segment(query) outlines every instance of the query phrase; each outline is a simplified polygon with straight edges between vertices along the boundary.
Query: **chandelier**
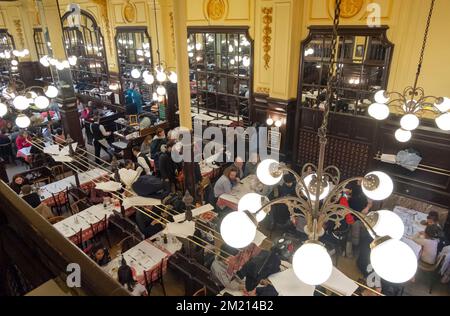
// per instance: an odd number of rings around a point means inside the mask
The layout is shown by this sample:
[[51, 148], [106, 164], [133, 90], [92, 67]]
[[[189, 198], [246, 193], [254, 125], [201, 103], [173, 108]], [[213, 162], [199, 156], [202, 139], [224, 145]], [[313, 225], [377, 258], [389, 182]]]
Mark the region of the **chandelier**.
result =
[[441, 130], [450, 131], [450, 99], [445, 97], [427, 96], [423, 88], [418, 86], [418, 82], [421, 72], [425, 50], [427, 42], [430, 25], [435, 3], [435, 0], [432, 0], [431, 3], [419, 61], [416, 75], [414, 85], [407, 87], [401, 92], [388, 92], [384, 90], [378, 91], [375, 95], [375, 102], [368, 109], [369, 115], [378, 120], [384, 120], [390, 115], [390, 107], [397, 108], [403, 115], [400, 121], [401, 127], [395, 133], [396, 139], [400, 142], [408, 142], [412, 136], [412, 131], [418, 128], [420, 122], [419, 118], [423, 113], [427, 111], [434, 114], [436, 124]]
[[[132, 78], [137, 79], [142, 77], [145, 83], [149, 85], [154, 84], [155, 80], [159, 83], [155, 93], [153, 93], [153, 100], [158, 100], [158, 96], [162, 97], [166, 95], [167, 91], [164, 84], [168, 80], [173, 83], [177, 83], [178, 78], [176, 72], [167, 67], [165, 62], [161, 60], [160, 51], [159, 35], [158, 26], [156, 6], [156, 2], [157, 1], [153, 0], [153, 5], [155, 22], [155, 26], [157, 45], [157, 54], [158, 62], [153, 69], [148, 69], [142, 68], [140, 69], [136, 68], [132, 69], [131, 74]], [[150, 50], [150, 45], [146, 46], [142, 48]], [[148, 56], [142, 52], [143, 55]]]
[[49, 85], [45, 87], [36, 86], [26, 87], [22, 81], [10, 75], [9, 84], [1, 91], [0, 104], [0, 117], [3, 117], [9, 113], [15, 114], [15, 123], [20, 128], [26, 128], [30, 126], [32, 120], [24, 113], [31, 108], [35, 108], [38, 112], [47, 109], [50, 104], [50, 99], [57, 98], [59, 91], [54, 85]]
[[333, 97], [332, 90], [336, 83], [336, 54], [341, 0], [336, 0], [336, 5], [331, 46], [331, 54], [325, 110], [322, 124], [318, 132], [320, 147], [318, 166], [309, 163], [304, 166], [300, 175], [291, 169], [272, 159], [263, 160], [257, 167], [257, 178], [265, 185], [272, 186], [280, 182], [285, 172], [292, 174], [296, 180], [296, 196], [286, 196], [270, 201], [264, 196], [254, 193], [243, 196], [238, 203], [238, 210], [227, 215], [221, 223], [220, 232], [223, 239], [229, 246], [236, 248], [244, 248], [252, 243], [256, 234], [258, 223], [263, 220], [274, 204], [283, 204], [287, 206], [292, 216], [300, 216], [293, 211], [299, 209], [306, 219], [305, 231], [309, 238], [293, 255], [293, 268], [296, 275], [302, 282], [311, 285], [318, 285], [327, 281], [332, 272], [332, 260], [326, 249], [319, 239], [324, 233], [323, 225], [329, 221], [334, 222], [337, 229], [347, 214], [351, 214], [360, 220], [375, 240], [371, 244], [371, 264], [377, 274], [391, 283], [402, 283], [412, 279], [417, 269], [417, 259], [412, 249], [405, 243], [400, 240], [404, 232], [404, 226], [400, 218], [391, 211], [383, 210], [364, 215], [338, 203], [347, 185], [354, 181], [361, 181], [362, 190], [368, 198], [378, 201], [386, 199], [393, 191], [393, 182], [387, 174], [379, 171], [372, 172], [363, 177], [356, 177], [340, 182], [340, 173], [338, 168], [334, 166], [324, 167], [327, 127], [331, 103]]
[[18, 70], [19, 61], [17, 60], [20, 58], [26, 57], [30, 53], [28, 49], [24, 48], [26, 49], [20, 50], [21, 51], [15, 49], [14, 51], [6, 50], [0, 52], [0, 59], [2, 59], [11, 60], [9, 69], [11, 73], [16, 73]]

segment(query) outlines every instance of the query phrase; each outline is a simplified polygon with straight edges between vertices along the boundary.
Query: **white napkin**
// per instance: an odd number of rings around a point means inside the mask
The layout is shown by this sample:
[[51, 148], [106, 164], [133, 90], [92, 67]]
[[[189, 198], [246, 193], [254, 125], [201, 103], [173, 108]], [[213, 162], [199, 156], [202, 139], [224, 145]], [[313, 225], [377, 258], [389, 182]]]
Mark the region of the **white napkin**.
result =
[[156, 199], [152, 198], [148, 198], [139, 196], [132, 196], [134, 197], [130, 197], [123, 199], [123, 205], [124, 209], [127, 209], [131, 207], [138, 206], [148, 206], [161, 205], [161, 200]]
[[[199, 216], [204, 213], [214, 210], [214, 208], [212, 205], [208, 204], [205, 205], [200, 207], [193, 210], [192, 211], [193, 218]], [[181, 213], [183, 214], [174, 215], [173, 218], [176, 223], [178, 223], [185, 220], [185, 213]]]
[[314, 290], [315, 290], [315, 286], [308, 285], [299, 280], [292, 269], [287, 269], [287, 270], [272, 275], [268, 278], [271, 282], [275, 289], [276, 289], [280, 296], [313, 296]]
[[350, 296], [357, 290], [358, 286], [353, 280], [349, 278], [335, 267], [333, 267], [333, 269], [332, 273], [330, 277], [327, 281], [323, 283], [324, 286], [334, 291], [346, 296]]
[[114, 192], [119, 190], [122, 188], [122, 184], [117, 182], [112, 181], [108, 181], [106, 182], [101, 182], [96, 184], [96, 188], [105, 192]]
[[138, 171], [123, 168], [119, 170], [119, 173], [120, 179], [122, 182], [127, 187], [131, 187], [131, 186], [138, 178], [143, 170], [138, 168]]
[[52, 155], [52, 158], [57, 162], [72, 162], [73, 160], [70, 156], [58, 155]]
[[46, 146], [43, 151], [45, 154], [58, 155], [60, 154], [59, 147], [59, 145], [49, 145], [51, 146]]
[[165, 229], [164, 230], [167, 234], [172, 235], [177, 237], [186, 238], [190, 236], [193, 236], [195, 231], [195, 222], [191, 221], [187, 221], [183, 223], [169, 223], [167, 224]]

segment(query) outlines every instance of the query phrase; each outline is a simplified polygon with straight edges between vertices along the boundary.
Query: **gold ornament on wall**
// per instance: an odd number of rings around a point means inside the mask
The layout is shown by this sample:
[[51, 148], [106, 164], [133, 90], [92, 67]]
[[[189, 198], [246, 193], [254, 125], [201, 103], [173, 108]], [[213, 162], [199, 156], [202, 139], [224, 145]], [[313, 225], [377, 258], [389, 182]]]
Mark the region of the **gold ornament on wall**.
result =
[[172, 43], [173, 55], [176, 56], [175, 47], [175, 42], [174, 25], [174, 16], [173, 12], [170, 12], [169, 14], [171, 30], [171, 37]]
[[24, 48], [25, 44], [23, 33], [21, 25], [21, 20], [19, 19], [15, 19], [17, 20], [13, 20], [13, 22], [16, 28], [17, 36], [19, 40], [20, 46], [22, 48]]
[[205, 0], [207, 1], [206, 8], [206, 12], [209, 18], [213, 20], [219, 20], [224, 18], [226, 10], [226, 0]]
[[257, 87], [256, 90], [257, 93], [267, 94], [268, 95], [270, 94], [270, 90], [269, 88], [261, 87]]
[[[362, 9], [364, 5], [365, 0], [342, 0], [341, 5], [341, 10], [340, 17], [345, 18], [351, 18], [358, 14]], [[334, 0], [330, 0], [330, 7], [334, 12], [335, 6], [335, 2]]]
[[93, 2], [99, 5], [102, 18], [104, 20], [107, 36], [108, 41], [110, 50], [110, 53], [112, 53], [112, 38], [110, 24], [108, 14], [107, 4], [106, 1], [108, 0], [93, 0]]
[[130, 2], [128, 0], [124, 7], [123, 12], [125, 20], [129, 23], [134, 22], [134, 21], [136, 17], [136, 11], [134, 6]]
[[264, 7], [263, 9], [262, 7], [263, 19], [263, 38], [262, 38], [264, 54], [263, 56], [264, 62], [264, 66], [266, 70], [269, 69], [270, 65], [271, 55], [270, 57], [271, 44], [272, 36], [271, 38], [272, 31], [272, 27], [271, 27], [273, 19], [272, 17], [273, 9], [272, 7]]

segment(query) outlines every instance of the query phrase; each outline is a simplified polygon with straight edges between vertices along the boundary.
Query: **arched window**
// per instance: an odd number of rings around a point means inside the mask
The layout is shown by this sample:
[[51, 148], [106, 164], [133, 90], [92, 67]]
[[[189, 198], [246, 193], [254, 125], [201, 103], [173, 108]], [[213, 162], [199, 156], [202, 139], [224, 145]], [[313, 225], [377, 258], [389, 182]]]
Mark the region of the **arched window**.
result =
[[130, 75], [133, 69], [137, 69], [142, 72], [144, 70], [151, 70], [153, 67], [151, 40], [146, 27], [118, 27], [116, 35], [116, 45], [119, 67], [119, 73], [123, 90], [126, 90], [131, 87], [135, 88], [138, 87], [145, 103], [152, 100], [152, 95], [154, 86], [145, 83], [142, 76], [138, 78], [134, 78]]
[[94, 88], [108, 88], [108, 72], [105, 48], [104, 47], [104, 40], [99, 27], [93, 16], [82, 9], [79, 21], [79, 25], [73, 25], [70, 18], [71, 12], [66, 12], [62, 18], [64, 38], [64, 43], [67, 57], [74, 56], [78, 57], [76, 66], [71, 66], [72, 74], [74, 82], [77, 86], [77, 90], [90, 90]]
[[[12, 52], [15, 48], [14, 40], [12, 36], [9, 33], [7, 29], [0, 29], [0, 69], [2, 77], [5, 75], [9, 76], [9, 74], [4, 72], [9, 72], [11, 59], [7, 57], [8, 55], [12, 56]], [[6, 53], [7, 56], [4, 55]]]

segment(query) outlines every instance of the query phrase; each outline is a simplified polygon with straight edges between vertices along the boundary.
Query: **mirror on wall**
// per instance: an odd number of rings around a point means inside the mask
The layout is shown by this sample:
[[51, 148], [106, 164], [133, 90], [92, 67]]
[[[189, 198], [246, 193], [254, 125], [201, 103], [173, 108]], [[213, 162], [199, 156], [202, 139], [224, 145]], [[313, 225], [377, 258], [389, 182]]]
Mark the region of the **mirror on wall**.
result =
[[15, 48], [14, 40], [12, 36], [7, 29], [0, 29], [0, 67], [1, 79], [2, 83], [8, 82], [11, 70], [11, 59], [13, 55], [12, 53]]
[[251, 90], [253, 59], [253, 44], [248, 34], [248, 29], [223, 29], [207, 28], [203, 29], [188, 28], [188, 49], [192, 106], [193, 110], [197, 113], [204, 113], [216, 119], [224, 119], [233, 121], [241, 125], [248, 124], [251, 99]]
[[[367, 109], [373, 102], [373, 96], [374, 92], [387, 87], [390, 67], [393, 51], [393, 44], [387, 40], [386, 35], [387, 27], [374, 28], [360, 27], [340, 27], [337, 51], [337, 80], [332, 111], [357, 115], [367, 115]], [[310, 27], [310, 33], [307, 39], [302, 42], [299, 93], [299, 98], [302, 106], [312, 108], [323, 108], [330, 64], [331, 46], [331, 27]]]

